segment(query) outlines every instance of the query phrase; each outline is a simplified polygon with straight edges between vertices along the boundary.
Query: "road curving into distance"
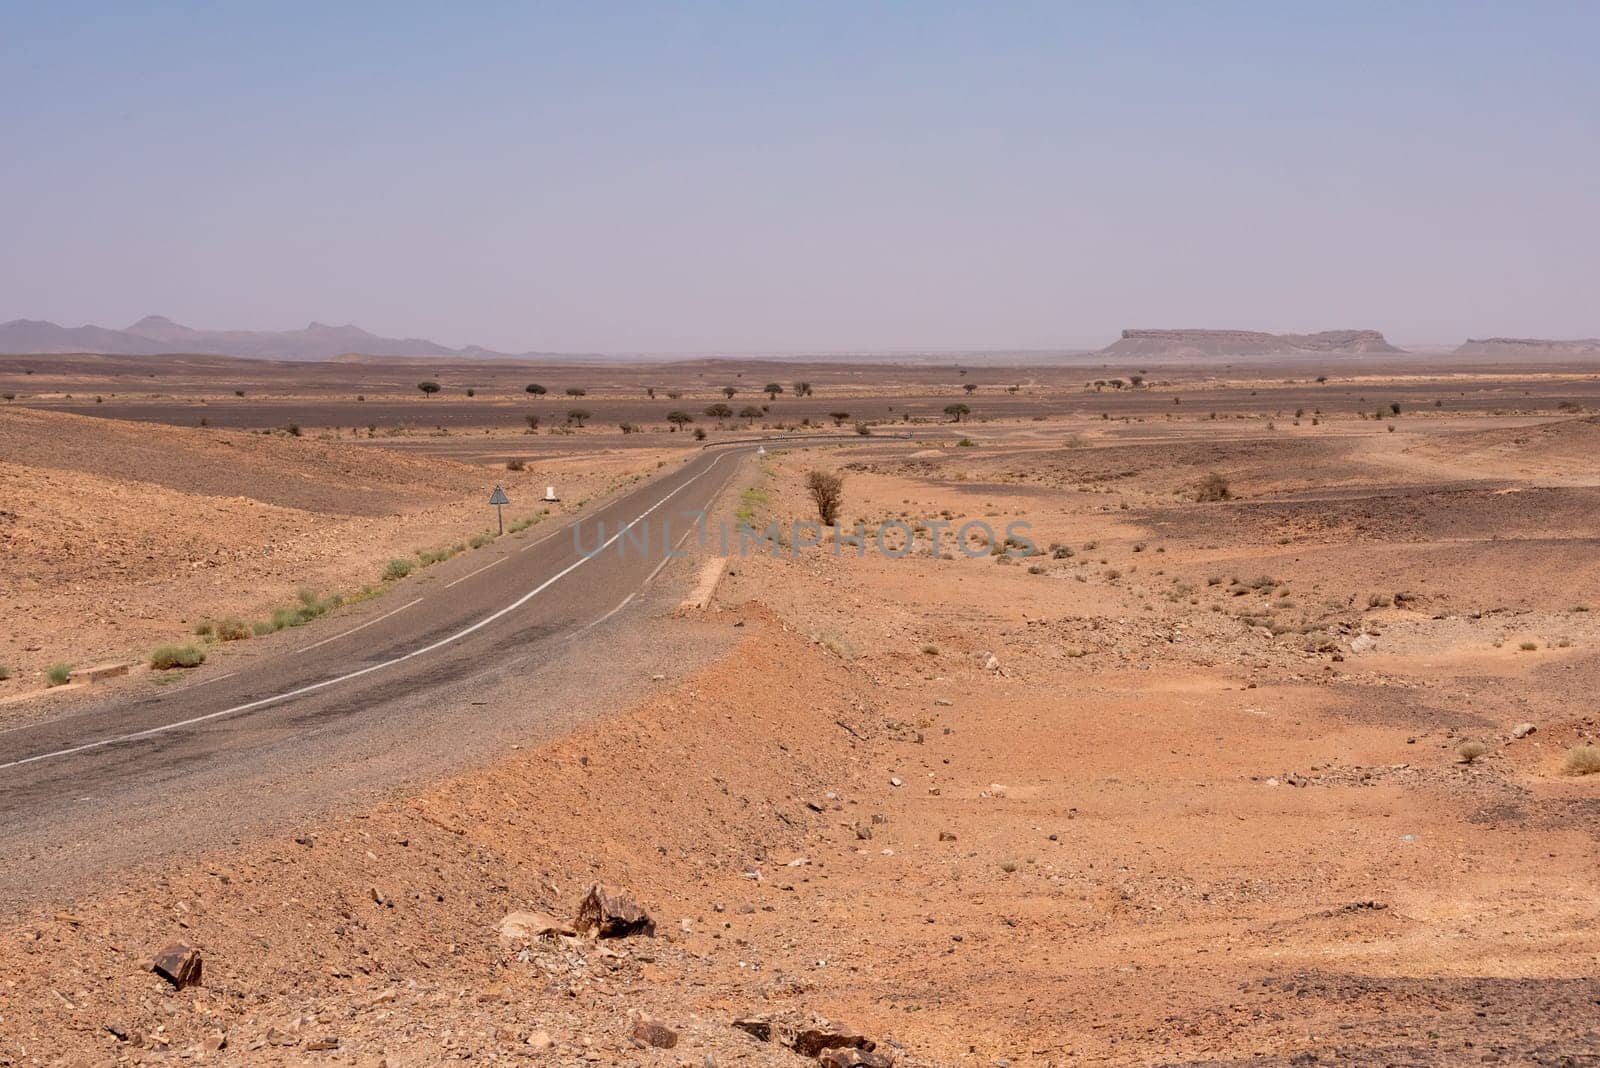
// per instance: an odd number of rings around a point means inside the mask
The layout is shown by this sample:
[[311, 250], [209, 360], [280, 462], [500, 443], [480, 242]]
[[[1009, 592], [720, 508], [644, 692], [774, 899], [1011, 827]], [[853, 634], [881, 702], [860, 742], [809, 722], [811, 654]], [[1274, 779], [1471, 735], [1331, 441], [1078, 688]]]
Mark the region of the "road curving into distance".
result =
[[[94, 846], [124, 832], [147, 845], [166, 836], [176, 811], [244, 829], [253, 794], [266, 790], [274, 800], [327, 793], [311, 786], [338, 774], [374, 787], [405, 780], [407, 769], [450, 767], [449, 750], [494, 730], [484, 709], [494, 702], [514, 710], [504, 721], [525, 727], [574, 704], [573, 694], [603, 689], [608, 676], [648, 660], [652, 646], [665, 654], [672, 640], [640, 612], [617, 613], [635, 601], [662, 607], [671, 591], [657, 591], [664, 536], [692, 554], [695, 525], [761, 442], [753, 439], [710, 446], [677, 468], [553, 529], [536, 525], [402, 581], [381, 597], [283, 636], [295, 644], [259, 654], [245, 642], [218, 665], [225, 672], [161, 689], [125, 690], [86, 702], [66, 715], [0, 732], [0, 857], [0, 896], [16, 893], [29, 868], [76, 846]], [[392, 768], [390, 775], [365, 773], [367, 763]], [[639, 552], [637, 538], [648, 529], [651, 549]], [[607, 551], [594, 553], [602, 523]], [[616, 551], [625, 529], [629, 551]], [[806, 439], [766, 439], [768, 446]], [[582, 522], [581, 550], [572, 529]]]

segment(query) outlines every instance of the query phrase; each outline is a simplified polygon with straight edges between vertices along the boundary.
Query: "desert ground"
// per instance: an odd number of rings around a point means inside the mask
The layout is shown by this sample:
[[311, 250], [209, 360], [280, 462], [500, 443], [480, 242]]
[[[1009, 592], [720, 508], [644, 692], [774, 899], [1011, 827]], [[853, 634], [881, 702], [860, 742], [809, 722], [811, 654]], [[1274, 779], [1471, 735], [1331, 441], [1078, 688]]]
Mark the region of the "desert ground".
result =
[[[770, 434], [765, 455], [745, 457], [708, 518], [780, 534], [718, 563], [715, 542], [666, 575], [674, 596], [640, 601], [618, 618], [636, 643], [594, 647], [597, 668], [631, 685], [575, 696], [560, 728], [502, 742], [430, 781], [348, 790], [338, 769], [311, 772], [294, 815], [180, 827], [138, 860], [7, 901], [0, 925], [0, 1064], [435, 1064], [453, 1061], [561, 1065], [1600, 1064], [1600, 778], [1588, 762], [1600, 734], [1600, 368], [1407, 357], [1133, 367], [789, 363], [521, 366], [355, 361], [292, 365], [206, 358], [0, 357], [0, 732], [51, 720], [106, 695], [135, 697], [249, 668], [264, 649], [337, 631], [350, 611], [406, 596], [444, 557], [494, 551], [493, 485], [507, 487], [514, 537], [554, 530], [717, 443]], [[841, 529], [869, 531], [867, 551], [829, 534], [802, 548], [792, 523], [817, 516], [806, 481], [816, 471], [842, 476]], [[655, 930], [598, 938], [573, 923], [594, 885], [612, 886], [648, 913]], [[203, 981], [172, 980], [151, 968], [175, 942], [203, 956]], [[482, 695], [484, 716], [507, 716], [533, 699], [512, 680]], [[53, 686], [52, 668], [135, 664], [125, 675]], [[154, 647], [198, 645], [198, 667], [145, 667]], [[672, 646], [674, 667], [645, 664], [637, 647]], [[221, 795], [210, 804], [249, 813], [255, 798]]]

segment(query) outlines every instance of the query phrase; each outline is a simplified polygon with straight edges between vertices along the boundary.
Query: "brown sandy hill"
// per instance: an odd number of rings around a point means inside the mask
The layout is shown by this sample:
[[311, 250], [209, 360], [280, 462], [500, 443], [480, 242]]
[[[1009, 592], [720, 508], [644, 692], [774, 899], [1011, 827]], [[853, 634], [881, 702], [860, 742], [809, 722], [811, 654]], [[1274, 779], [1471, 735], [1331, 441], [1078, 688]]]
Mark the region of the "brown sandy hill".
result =
[[1256, 331], [1185, 329], [1129, 329], [1123, 331], [1120, 339], [1101, 351], [1105, 356], [1184, 357], [1270, 355], [1322, 352], [1347, 355], [1392, 354], [1403, 351], [1388, 343], [1380, 332], [1373, 330], [1338, 330], [1307, 334], [1274, 334]]

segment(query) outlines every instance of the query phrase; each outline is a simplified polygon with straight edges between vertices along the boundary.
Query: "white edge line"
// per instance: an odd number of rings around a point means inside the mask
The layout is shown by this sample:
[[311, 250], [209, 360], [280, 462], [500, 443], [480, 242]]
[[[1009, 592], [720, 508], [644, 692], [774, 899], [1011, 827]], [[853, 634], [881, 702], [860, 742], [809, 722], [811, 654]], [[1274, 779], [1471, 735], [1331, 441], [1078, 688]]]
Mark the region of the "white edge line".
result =
[[338, 634], [333, 635], [296, 650], [296, 652], [303, 653], [335, 641], [364, 629], [407, 609], [422, 601], [423, 597], [418, 597], [410, 602]]
[[443, 588], [448, 589], [477, 575], [496, 565], [505, 561], [509, 557], [503, 556], [487, 564], [474, 570], [446, 584]]
[[629, 529], [713, 469], [723, 457], [735, 454], [731, 451], [719, 454], [704, 470], [685, 481], [616, 532], [590, 555], [584, 555], [511, 603], [449, 636], [391, 659], [332, 678], [214, 712], [128, 734], [98, 740], [1, 764], [0, 771], [116, 744], [154, 736], [178, 729], [271, 705], [379, 671], [451, 644], [483, 628], [522, 606], [556, 582], [603, 552]]

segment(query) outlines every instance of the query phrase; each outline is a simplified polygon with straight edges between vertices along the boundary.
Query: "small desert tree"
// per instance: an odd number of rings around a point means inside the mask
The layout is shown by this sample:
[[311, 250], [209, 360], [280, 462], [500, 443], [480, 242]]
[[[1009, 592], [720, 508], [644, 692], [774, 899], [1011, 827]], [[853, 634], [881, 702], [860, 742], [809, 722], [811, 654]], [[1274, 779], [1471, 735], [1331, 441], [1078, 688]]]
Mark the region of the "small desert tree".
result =
[[441, 385], [437, 382], [432, 380], [419, 382], [417, 387], [427, 398], [441, 390]]
[[967, 382], [962, 387], [966, 394], [970, 395], [975, 392], [978, 387], [975, 383]]
[[816, 506], [820, 522], [829, 527], [836, 522], [842, 505], [842, 477], [837, 473], [813, 470], [806, 475], [806, 488]]
[[529, 413], [524, 416], [530, 431], [537, 430], [540, 423], [540, 418], [539, 414]]
[[778, 395], [785, 391], [783, 387], [780, 383], [770, 382], [764, 386], [764, 390], [769, 396], [769, 400], [775, 400]]
[[794, 395], [801, 397], [813, 395], [811, 383], [802, 381], [794, 383], [793, 388]]
[[717, 403], [709, 406], [704, 409], [704, 414], [709, 417], [721, 419], [731, 417], [734, 411], [727, 404], [721, 403]]
[[850, 413], [846, 411], [835, 411], [829, 413], [829, 417], [835, 421], [836, 426], [842, 426], [843, 422], [850, 418]]
[[730, 400], [736, 395], [737, 391], [736, 387], [732, 386], [724, 386], [721, 390], [725, 398], [730, 399]]
[[591, 411], [581, 408], [568, 409], [567, 416], [568, 421], [574, 423], [580, 428], [584, 426], [585, 421], [589, 419], [592, 415]]
[[530, 383], [525, 386], [525, 392], [537, 396], [542, 396], [547, 393], [547, 389], [543, 385], [536, 383]]
[[959, 423], [965, 415], [970, 414], [970, 409], [968, 405], [961, 403], [955, 403], [944, 407], [944, 414], [951, 416], [954, 421]]
[[582, 397], [586, 395], [586, 389], [581, 387], [568, 387], [564, 392], [571, 397]]
[[689, 423], [693, 422], [693, 417], [686, 412], [679, 410], [675, 410], [668, 413], [666, 417], [667, 421], [672, 424], [674, 432]]
[[740, 410], [738, 414], [742, 418], [752, 420], [760, 418], [765, 414], [761, 408], [751, 405], [747, 405]]

